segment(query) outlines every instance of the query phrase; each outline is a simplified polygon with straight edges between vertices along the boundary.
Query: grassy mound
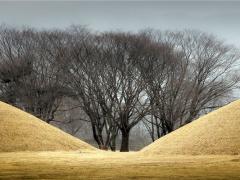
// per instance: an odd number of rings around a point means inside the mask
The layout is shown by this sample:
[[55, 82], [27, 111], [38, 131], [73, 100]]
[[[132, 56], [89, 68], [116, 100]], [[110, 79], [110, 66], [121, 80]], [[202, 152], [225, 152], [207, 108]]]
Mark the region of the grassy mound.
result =
[[240, 99], [227, 105], [202, 117], [195, 121], [163, 137], [146, 147], [141, 150], [142, 153], [152, 155], [156, 154], [169, 155], [205, 155], [216, 154], [235, 155], [240, 154]]
[[0, 152], [28, 151], [48, 151], [67, 150], [71, 150], [88, 151], [95, 150], [95, 148], [84, 142], [62, 131], [61, 130], [50, 125], [27, 113], [7, 104], [0, 101]]

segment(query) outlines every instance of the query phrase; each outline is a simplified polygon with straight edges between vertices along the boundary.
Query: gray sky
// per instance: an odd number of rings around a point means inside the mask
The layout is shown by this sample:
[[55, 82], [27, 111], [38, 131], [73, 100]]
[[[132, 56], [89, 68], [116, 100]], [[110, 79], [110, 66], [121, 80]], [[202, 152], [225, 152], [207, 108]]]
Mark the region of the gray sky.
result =
[[178, 1], [174, 2], [126, 2], [128, 1], [120, 2], [52, 2], [48, 2], [0, 2], [0, 23], [20, 26], [27, 25], [39, 28], [64, 28], [72, 24], [76, 24], [87, 25], [94, 30], [100, 31], [109, 30], [115, 30], [136, 31], [145, 28], [152, 28], [164, 30], [171, 29], [169, 30], [193, 29], [197, 29], [212, 33], [225, 40], [228, 42], [240, 47], [240, 2], [182, 2]]

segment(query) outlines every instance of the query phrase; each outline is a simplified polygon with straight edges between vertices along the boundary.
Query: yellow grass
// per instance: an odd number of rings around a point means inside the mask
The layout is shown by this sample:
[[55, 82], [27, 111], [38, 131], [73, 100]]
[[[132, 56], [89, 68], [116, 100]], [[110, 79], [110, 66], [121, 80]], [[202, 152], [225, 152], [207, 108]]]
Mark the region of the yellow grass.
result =
[[161, 179], [165, 180], [167, 179], [184, 180], [197, 179], [201, 180], [214, 179], [228, 180], [240, 178], [240, 156], [215, 155], [207, 156], [183, 156], [179, 155], [173, 156], [160, 156], [156, 155], [147, 157], [143, 156], [138, 153], [122, 153], [100, 152], [96, 153], [62, 152], [26, 152], [4, 153], [0, 153], [0, 179], [80, 179]]
[[23, 151], [44, 151], [67, 150], [75, 150], [88, 151], [95, 150], [95, 148], [80, 140], [46, 123], [31, 115], [12, 106], [6, 104], [0, 101], [0, 152]]
[[141, 152], [146, 155], [160, 154], [163, 155], [206, 155], [214, 154], [219, 155], [221, 154], [226, 155], [235, 155], [240, 154], [240, 99], [227, 105], [202, 117], [195, 121], [165, 136], [156, 141], [143, 149]]
[[108, 152], [97, 150], [91, 146], [55, 128], [24, 112], [0, 102], [0, 179], [107, 179], [164, 179], [186, 180], [195, 179], [199, 180], [216, 179], [223, 180], [240, 179], [240, 101], [236, 101], [231, 104], [209, 114], [186, 126], [162, 138], [148, 146], [139, 152], [119, 153], [121, 152]]

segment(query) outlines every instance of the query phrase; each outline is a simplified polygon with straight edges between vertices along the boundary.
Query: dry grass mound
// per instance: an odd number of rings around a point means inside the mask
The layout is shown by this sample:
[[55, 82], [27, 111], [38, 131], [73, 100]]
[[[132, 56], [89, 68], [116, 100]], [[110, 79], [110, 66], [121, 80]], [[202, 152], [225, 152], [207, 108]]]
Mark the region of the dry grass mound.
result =
[[44, 151], [71, 150], [88, 151], [95, 150], [95, 148], [84, 142], [64, 132], [57, 128], [52, 126], [29, 114], [5, 103], [0, 102], [0, 152], [28, 151]]
[[158, 154], [167, 155], [205, 155], [216, 154], [235, 155], [240, 154], [240, 99], [216, 110], [185, 126], [163, 137], [146, 147], [141, 150], [141, 153], [152, 155]]

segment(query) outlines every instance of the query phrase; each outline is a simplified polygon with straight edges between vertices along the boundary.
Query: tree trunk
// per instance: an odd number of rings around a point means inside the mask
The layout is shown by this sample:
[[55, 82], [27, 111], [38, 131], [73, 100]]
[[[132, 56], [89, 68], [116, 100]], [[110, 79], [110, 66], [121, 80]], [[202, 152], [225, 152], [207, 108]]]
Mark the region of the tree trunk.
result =
[[116, 151], [116, 139], [113, 139], [110, 144], [110, 147], [112, 151]]
[[129, 131], [124, 131], [120, 132], [122, 133], [122, 140], [121, 145], [120, 152], [128, 152], [129, 150]]
[[97, 135], [97, 131], [95, 125], [92, 123], [91, 122], [93, 136], [95, 141], [96, 141], [99, 147], [99, 149], [101, 149], [103, 145], [103, 141], [101, 136], [98, 134]]
[[116, 139], [118, 135], [118, 129], [119, 128], [115, 127], [111, 135], [110, 140], [110, 147], [112, 151], [116, 151]]

